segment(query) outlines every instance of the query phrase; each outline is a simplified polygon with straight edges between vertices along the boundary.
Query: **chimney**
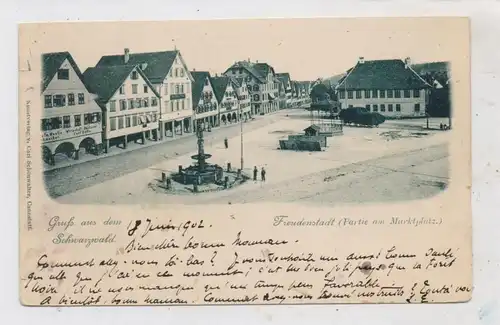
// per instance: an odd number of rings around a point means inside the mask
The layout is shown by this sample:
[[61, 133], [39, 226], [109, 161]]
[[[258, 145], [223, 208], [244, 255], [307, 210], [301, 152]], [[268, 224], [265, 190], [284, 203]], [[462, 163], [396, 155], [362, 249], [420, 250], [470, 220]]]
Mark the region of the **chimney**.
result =
[[410, 67], [411, 65], [411, 59], [410, 57], [406, 57], [404, 61], [405, 63], [405, 67], [406, 69]]
[[259, 63], [258, 59], [257, 61], [256, 59], [256, 63]]
[[249, 59], [248, 57], [247, 62], [250, 63], [250, 58]]
[[129, 60], [130, 56], [129, 58], [129, 52], [130, 52], [129, 48], [125, 48], [124, 51], [124, 63], [127, 64]]
[[358, 63], [361, 64], [363, 64], [365, 61], [364, 57], [359, 57]]

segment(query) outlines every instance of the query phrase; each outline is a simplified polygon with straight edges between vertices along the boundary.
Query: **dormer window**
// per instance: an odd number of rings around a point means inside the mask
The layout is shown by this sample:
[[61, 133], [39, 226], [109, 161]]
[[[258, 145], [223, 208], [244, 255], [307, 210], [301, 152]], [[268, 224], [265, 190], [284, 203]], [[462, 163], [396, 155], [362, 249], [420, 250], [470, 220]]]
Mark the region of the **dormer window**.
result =
[[132, 80], [136, 80], [138, 79], [138, 75], [137, 71], [133, 71], [131, 77]]
[[59, 69], [57, 73], [57, 76], [58, 80], [69, 80], [69, 69]]
[[207, 77], [205, 80], [205, 86], [208, 86], [209, 85], [209, 81]]

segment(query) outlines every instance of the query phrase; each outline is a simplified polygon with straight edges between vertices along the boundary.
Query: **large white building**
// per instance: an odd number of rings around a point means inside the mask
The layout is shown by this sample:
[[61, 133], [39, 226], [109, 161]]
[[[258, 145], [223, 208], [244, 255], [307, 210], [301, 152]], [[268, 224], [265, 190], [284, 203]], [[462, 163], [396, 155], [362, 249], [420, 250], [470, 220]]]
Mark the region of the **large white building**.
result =
[[263, 115], [275, 111], [279, 110], [279, 82], [276, 78], [275, 69], [266, 63], [253, 62], [247, 61], [239, 61], [235, 63], [224, 72], [225, 76], [236, 78], [241, 78], [245, 79], [251, 98], [251, 115], [259, 114]]
[[389, 117], [414, 117], [425, 116], [428, 96], [428, 90], [432, 87], [428, 83], [417, 74], [411, 67], [411, 61], [409, 57], [404, 60], [391, 59], [393, 60], [383, 60], [365, 61], [363, 57], [360, 57], [358, 63], [352, 68], [348, 70], [345, 76], [340, 81], [336, 88], [337, 93], [341, 108], [356, 107], [364, 107], [372, 112], [376, 112]]
[[101, 109], [94, 100], [94, 96], [85, 85], [81, 71], [69, 52], [58, 52], [42, 54], [42, 69], [41, 100], [43, 104], [41, 125], [43, 158], [46, 163], [54, 166], [59, 158], [67, 159], [68, 158], [79, 159], [80, 155], [84, 153], [99, 154], [102, 141], [101, 134], [102, 130], [101, 121]]
[[159, 127], [160, 138], [167, 136], [173, 137], [193, 131], [193, 114], [192, 87], [193, 79], [179, 50], [143, 53], [130, 53], [129, 49], [124, 49], [123, 55], [115, 55], [103, 56], [95, 67], [103, 66], [124, 65], [138, 65], [161, 96], [160, 106]]
[[130, 141], [145, 143], [146, 139], [158, 139], [159, 111], [159, 104], [160, 96], [138, 65], [123, 65], [119, 66], [104, 66], [89, 68], [83, 74], [84, 79], [90, 90], [98, 96], [96, 100], [103, 110], [103, 141], [105, 145], [105, 153], [109, 151], [110, 146], [121, 146], [125, 149]]

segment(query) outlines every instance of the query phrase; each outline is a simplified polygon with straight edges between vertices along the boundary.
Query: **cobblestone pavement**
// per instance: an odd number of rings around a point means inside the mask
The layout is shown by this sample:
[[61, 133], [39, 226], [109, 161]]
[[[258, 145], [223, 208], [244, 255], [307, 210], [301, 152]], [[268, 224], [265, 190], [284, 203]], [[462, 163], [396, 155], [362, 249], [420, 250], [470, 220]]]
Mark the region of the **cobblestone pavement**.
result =
[[[196, 150], [196, 143], [194, 135], [177, 139], [113, 156], [103, 157], [101, 159], [85, 162], [77, 165], [65, 167], [48, 171], [44, 173], [44, 178], [47, 192], [52, 197], [56, 198], [99, 183], [113, 179], [156, 164], [163, 160], [188, 153]], [[233, 137], [238, 135], [240, 131], [240, 123], [215, 129], [210, 132], [205, 132], [205, 139], [212, 142], [223, 141], [224, 137]], [[289, 112], [284, 110], [265, 116], [257, 116], [256, 119], [244, 124], [244, 130], [249, 131], [268, 125], [277, 121]]]

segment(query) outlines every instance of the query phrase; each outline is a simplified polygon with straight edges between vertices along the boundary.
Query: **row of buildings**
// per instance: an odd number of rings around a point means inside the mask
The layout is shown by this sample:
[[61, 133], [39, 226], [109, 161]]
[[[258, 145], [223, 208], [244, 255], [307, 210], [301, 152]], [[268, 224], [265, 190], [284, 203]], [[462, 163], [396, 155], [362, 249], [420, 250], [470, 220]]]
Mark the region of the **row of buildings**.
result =
[[436, 116], [446, 114], [434, 112], [447, 110], [443, 106], [449, 105], [449, 101], [441, 98], [449, 98], [449, 68], [446, 62], [413, 65], [409, 57], [404, 59], [378, 60], [367, 61], [361, 56], [357, 63], [343, 74], [326, 82], [318, 81], [312, 86], [315, 88], [313, 102], [323, 103], [326, 95], [331, 101], [337, 112], [344, 108], [355, 107], [362, 107], [372, 112], [376, 112], [390, 118], [406, 118], [423, 117], [429, 114]]
[[125, 148], [132, 141], [144, 144], [148, 140], [159, 141], [195, 131], [198, 124], [208, 129], [249, 119], [256, 115], [264, 115], [285, 108], [300, 107], [309, 103], [310, 82], [293, 81], [288, 73], [278, 73], [267, 63], [244, 61], [236, 62], [220, 75], [212, 76], [209, 72], [190, 70], [179, 50], [145, 53], [132, 53], [126, 48], [122, 54], [103, 56], [94, 67], [81, 71], [69, 52], [49, 53], [42, 55], [42, 77], [41, 92], [43, 107], [41, 124], [44, 162], [55, 165], [55, 156], [60, 153], [78, 160], [83, 153], [101, 154], [114, 146]]

